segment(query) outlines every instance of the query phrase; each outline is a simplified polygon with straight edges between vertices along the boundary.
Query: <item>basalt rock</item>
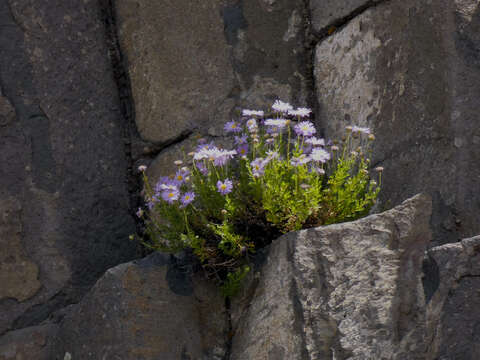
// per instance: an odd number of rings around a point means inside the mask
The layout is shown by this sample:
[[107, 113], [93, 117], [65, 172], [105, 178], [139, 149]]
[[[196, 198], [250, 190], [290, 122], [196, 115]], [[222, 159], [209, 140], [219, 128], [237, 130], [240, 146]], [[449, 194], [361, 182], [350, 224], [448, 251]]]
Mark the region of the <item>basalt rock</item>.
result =
[[340, 138], [344, 132], [344, 127], [351, 124], [370, 127], [376, 135], [372, 164], [385, 166], [381, 197], [384, 207], [388, 208], [419, 192], [428, 192], [433, 198], [432, 224], [434, 235], [434, 245], [455, 241], [480, 233], [480, 223], [477, 215], [480, 210], [480, 194], [477, 190], [480, 173], [480, 152], [476, 150], [480, 139], [480, 134], [477, 121], [480, 89], [480, 7], [477, 1], [437, 1], [394, 0], [382, 2], [365, 10], [331, 35], [323, 39], [316, 47], [315, 65], [316, 94], [318, 101], [318, 118], [328, 138]]
[[38, 325], [55, 310], [79, 299], [106, 269], [136, 257], [136, 245], [128, 241], [128, 235], [136, 230], [129, 211], [129, 196], [126, 185], [127, 167], [123, 137], [124, 120], [121, 114], [118, 94], [108, 53], [103, 21], [98, 4], [92, 1], [61, 1], [52, 6], [52, 2], [44, 0], [7, 0], [0, 3], [0, 242], [0, 335], [8, 330]]
[[224, 299], [214, 284], [199, 276], [192, 277], [188, 266], [181, 266], [169, 256], [156, 253], [142, 260], [120, 265], [107, 271], [80, 304], [73, 307], [62, 323], [56, 346], [56, 359], [63, 359], [67, 352], [72, 359], [113, 359], [117, 358], [126, 360], [149, 359], [175, 360], [182, 359], [222, 360], [226, 352], [228, 329], [227, 316]]
[[480, 317], [478, 310], [480, 303], [480, 236], [466, 239], [454, 244], [448, 244], [430, 249], [425, 257], [425, 274], [424, 283], [429, 285], [430, 291], [426, 308], [427, 312], [428, 338], [429, 350], [426, 359], [430, 360], [439, 359], [475, 359], [480, 353]]
[[157, 143], [166, 144], [176, 141], [195, 129], [204, 135], [222, 136], [224, 122], [229, 121], [239, 107], [266, 107], [277, 97], [300, 106], [305, 104], [308, 92], [306, 82], [306, 58], [303, 44], [304, 30], [304, 2], [300, 0], [259, 1], [255, 0], [237, 1], [195, 0], [163, 1], [128, 0], [115, 2], [119, 39], [131, 80], [136, 113], [136, 122], [141, 136], [146, 140]]
[[13, 331], [6, 334], [0, 338], [0, 360], [53, 360], [53, 346], [58, 328], [55, 324], [46, 324]]
[[234, 333], [231, 360], [267, 359], [424, 359], [426, 350], [424, 293], [422, 286], [422, 262], [425, 250], [431, 238], [429, 223], [432, 203], [428, 197], [419, 195], [386, 212], [353, 222], [314, 228], [290, 233], [274, 241], [270, 247], [266, 260], [257, 276], [256, 287], [251, 296], [233, 303], [234, 310], [240, 313], [232, 324]]

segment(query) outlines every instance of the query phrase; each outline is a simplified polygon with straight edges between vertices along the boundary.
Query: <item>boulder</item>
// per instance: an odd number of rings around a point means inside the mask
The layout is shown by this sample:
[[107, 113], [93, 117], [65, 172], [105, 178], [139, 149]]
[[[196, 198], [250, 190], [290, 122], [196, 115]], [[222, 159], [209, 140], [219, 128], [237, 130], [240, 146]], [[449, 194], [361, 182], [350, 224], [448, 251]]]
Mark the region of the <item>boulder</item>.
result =
[[2, 248], [0, 259], [0, 335], [6, 331], [39, 324], [55, 310], [79, 299], [105, 270], [119, 263], [130, 260], [136, 256], [136, 245], [128, 241], [128, 235], [136, 230], [129, 212], [129, 195], [126, 184], [127, 164], [123, 139], [124, 121], [120, 111], [118, 94], [108, 53], [103, 20], [97, 3], [88, 0], [77, 2], [57, 2], [54, 7], [49, 0], [8, 0], [0, 3], [0, 20], [2, 27], [0, 34], [0, 242]]
[[58, 359], [63, 359], [67, 352], [72, 359], [96, 359], [154, 360], [203, 359], [208, 360], [223, 359], [226, 352], [228, 324], [224, 298], [214, 284], [197, 275], [191, 278], [188, 266], [179, 266], [178, 261], [172, 261], [173, 257], [156, 253], [144, 259], [120, 265], [107, 271], [80, 303], [69, 310], [62, 323], [55, 350]]
[[[385, 166], [383, 187], [381, 198], [384, 208], [389, 208], [418, 192], [428, 192], [433, 198], [432, 225], [435, 245], [455, 241], [480, 233], [480, 224], [476, 215], [480, 210], [480, 193], [476, 190], [480, 173], [480, 154], [477, 150], [480, 137], [477, 119], [480, 89], [480, 6], [477, 1], [433, 1], [394, 0], [382, 2], [371, 7], [352, 19], [336, 32], [320, 41], [316, 46], [314, 72], [319, 112], [317, 119], [329, 139], [342, 136], [346, 125], [369, 126], [376, 135], [372, 164]], [[313, 13], [312, 23], [321, 22], [324, 15]]]
[[137, 127], [143, 139], [165, 145], [183, 138], [195, 129], [204, 135], [221, 136], [224, 122], [228, 121], [238, 107], [263, 107], [271, 104], [277, 96], [298, 106], [305, 104], [307, 96], [305, 55], [303, 47], [303, 24], [304, 2], [300, 0], [286, 0], [268, 1], [248, 0], [244, 1], [188, 0], [168, 1], [127, 0], [115, 2], [115, 6], [119, 40], [131, 80]]
[[232, 313], [239, 312], [233, 319], [232, 360], [277, 359], [425, 359], [425, 303], [422, 285], [422, 262], [425, 250], [431, 239], [429, 224], [431, 209], [431, 201], [427, 196], [417, 195], [389, 211], [351, 222], [303, 230], [287, 234], [272, 243], [257, 278], [256, 284], [250, 296], [232, 304]]
[[480, 235], [454, 244], [448, 244], [430, 249], [426, 255], [425, 264], [425, 276], [424, 283], [429, 284], [430, 289], [426, 308], [427, 312], [427, 344], [429, 344], [427, 360], [442, 359], [475, 359], [480, 353], [480, 315], [478, 311], [480, 304]]

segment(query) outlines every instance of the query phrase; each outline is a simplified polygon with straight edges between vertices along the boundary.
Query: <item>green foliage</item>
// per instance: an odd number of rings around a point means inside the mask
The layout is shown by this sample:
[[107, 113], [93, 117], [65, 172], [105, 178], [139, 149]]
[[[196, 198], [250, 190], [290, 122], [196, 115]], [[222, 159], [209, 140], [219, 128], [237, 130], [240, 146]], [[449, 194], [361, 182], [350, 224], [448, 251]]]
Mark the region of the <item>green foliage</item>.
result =
[[[382, 168], [378, 168], [378, 181], [371, 180], [368, 155], [374, 137], [367, 128], [348, 127], [345, 139], [341, 143], [325, 145], [324, 140], [313, 137], [316, 128], [308, 121], [302, 121], [301, 117], [309, 114], [306, 108], [286, 113], [281, 102], [269, 116], [276, 118], [266, 120], [264, 124], [258, 124], [262, 117], [257, 111], [248, 117], [227, 123], [224, 129], [235, 135], [236, 149], [228, 151], [202, 141], [189, 160], [178, 161], [178, 172], [169, 178], [162, 178], [152, 189], [143, 169], [146, 195], [149, 210], [146, 222], [147, 246], [160, 251], [177, 252], [183, 249], [190, 249], [197, 257], [208, 275], [219, 282], [225, 296], [233, 296], [242, 280], [248, 272], [249, 257], [259, 248], [269, 243], [282, 233], [309, 227], [353, 220], [366, 215], [375, 202], [380, 190]], [[190, 167], [181, 167], [186, 162]]]
[[221, 286], [221, 291], [224, 296], [230, 298], [237, 294], [241, 287], [242, 281], [249, 272], [251, 268], [247, 265], [245, 265], [240, 268], [232, 272], [228, 273], [225, 280]]

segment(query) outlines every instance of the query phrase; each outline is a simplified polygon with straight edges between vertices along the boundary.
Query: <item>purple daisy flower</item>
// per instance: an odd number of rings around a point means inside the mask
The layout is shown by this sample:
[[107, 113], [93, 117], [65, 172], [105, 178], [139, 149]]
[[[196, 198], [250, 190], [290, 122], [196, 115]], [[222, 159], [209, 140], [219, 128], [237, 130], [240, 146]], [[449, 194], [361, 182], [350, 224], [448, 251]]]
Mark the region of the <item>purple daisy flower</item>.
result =
[[154, 196], [147, 202], [147, 206], [149, 210], [152, 210], [156, 203], [157, 201], [158, 203], [158, 198], [155, 196]]
[[237, 153], [242, 157], [246, 157], [247, 153], [248, 155], [249, 148], [248, 144], [243, 144], [236, 149]]
[[218, 155], [214, 160], [214, 165], [217, 166], [222, 166], [226, 164], [233, 156], [237, 154], [236, 150], [232, 150], [230, 151], [222, 149], [218, 151], [220, 152], [219, 153]]
[[282, 118], [278, 118], [274, 119], [266, 119], [264, 123], [267, 126], [272, 126], [280, 129], [286, 127], [287, 123], [287, 120]]
[[250, 165], [251, 165], [252, 171], [254, 177], [259, 177], [264, 174], [264, 168], [267, 162], [265, 162], [265, 159], [261, 158], [257, 158], [253, 161], [252, 161]]
[[367, 135], [371, 133], [370, 129], [366, 127], [362, 127], [354, 126], [352, 128], [352, 132], [355, 133], [362, 133]]
[[268, 134], [277, 135], [282, 132], [284, 132], [285, 128], [283, 127], [272, 126], [268, 126], [266, 129], [266, 133]]
[[283, 102], [279, 100], [276, 100], [272, 106], [272, 109], [279, 112], [286, 113], [292, 110], [293, 110], [293, 108], [289, 103]]
[[178, 183], [175, 179], [172, 179], [168, 177], [162, 177], [157, 183], [155, 186], [155, 195], [158, 196], [164, 191], [169, 190], [177, 189]]
[[305, 142], [314, 146], [325, 146], [325, 140], [322, 138], [320, 138], [320, 139], [313, 136], [305, 140]]
[[193, 192], [187, 192], [182, 196], [181, 200], [182, 206], [180, 207], [185, 207], [192, 202], [195, 198], [195, 193]]
[[304, 154], [308, 154], [312, 151], [313, 147], [311, 144], [304, 144], [303, 148], [303, 152]]
[[235, 133], [242, 132], [242, 127], [235, 121], [229, 121], [231, 122], [227, 122], [224, 126], [224, 130], [228, 133], [231, 132]]
[[330, 153], [321, 148], [314, 148], [311, 153], [310, 156], [313, 161], [318, 161], [322, 163], [324, 163], [330, 159], [331, 157]]
[[247, 142], [247, 138], [248, 139], [247, 135], [243, 135], [241, 136], [234, 136], [234, 140], [235, 144], [239, 145], [244, 144], [248, 143]]
[[316, 166], [312, 166], [310, 170], [310, 172], [316, 172], [318, 174], [322, 176], [325, 175], [325, 170], [322, 168]]
[[269, 150], [266, 154], [267, 155], [265, 160], [266, 162], [267, 163], [272, 160], [275, 159], [280, 159], [280, 154], [276, 151]]
[[310, 110], [312, 109], [304, 108], [299, 108], [295, 110], [289, 110], [288, 113], [293, 116], [304, 117], [308, 117], [312, 111]]
[[246, 123], [247, 127], [250, 132], [256, 132], [258, 129], [257, 121], [253, 118], [251, 119], [249, 119]]
[[307, 136], [311, 136], [316, 133], [316, 130], [313, 124], [309, 121], [303, 121], [295, 125], [294, 129], [297, 134], [298, 135]]
[[183, 167], [176, 172], [175, 176], [175, 180], [179, 186], [185, 182], [185, 178], [190, 174], [190, 172], [187, 167]]
[[196, 162], [195, 167], [199, 170], [201, 174], [206, 175], [208, 174], [208, 170], [204, 163], [202, 162]]
[[178, 189], [174, 188], [176, 189], [165, 190], [167, 191], [162, 192], [161, 197], [162, 195], [162, 199], [171, 204], [175, 201], [178, 200], [180, 194]]
[[262, 117], [264, 114], [264, 112], [263, 111], [251, 110], [245, 109], [243, 110], [242, 111], [242, 116], [258, 116]]
[[311, 161], [311, 158], [308, 156], [304, 154], [302, 154], [297, 157], [292, 157], [292, 159], [290, 161], [291, 165], [296, 167], [302, 165], [306, 164]]
[[223, 182], [219, 180], [216, 185], [217, 185], [217, 190], [223, 195], [225, 195], [231, 192], [233, 187], [232, 181], [228, 179], [227, 179]]

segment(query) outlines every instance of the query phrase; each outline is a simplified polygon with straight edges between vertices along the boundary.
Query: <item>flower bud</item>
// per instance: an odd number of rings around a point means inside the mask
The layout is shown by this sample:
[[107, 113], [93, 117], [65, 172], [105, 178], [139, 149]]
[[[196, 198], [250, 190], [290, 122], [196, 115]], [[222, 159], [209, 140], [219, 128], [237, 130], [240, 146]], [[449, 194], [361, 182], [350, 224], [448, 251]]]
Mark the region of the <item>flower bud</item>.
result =
[[352, 126], [347, 126], [346, 129], [347, 132], [351, 132], [353, 128]]
[[369, 133], [368, 138], [370, 141], [374, 141], [375, 139], [375, 138], [374, 134], [370, 134]]
[[331, 150], [334, 151], [338, 151], [339, 149], [339, 147], [335, 145], [331, 147]]
[[377, 166], [374, 170], [377, 172], [383, 172], [384, 168], [380, 166], [378, 168]]
[[181, 160], [178, 160], [174, 161], [174, 164], [178, 166], [182, 165], [183, 163], [183, 161]]
[[144, 165], [140, 165], [138, 168], [139, 171], [141, 172], [145, 172], [147, 168], [148, 167]]

